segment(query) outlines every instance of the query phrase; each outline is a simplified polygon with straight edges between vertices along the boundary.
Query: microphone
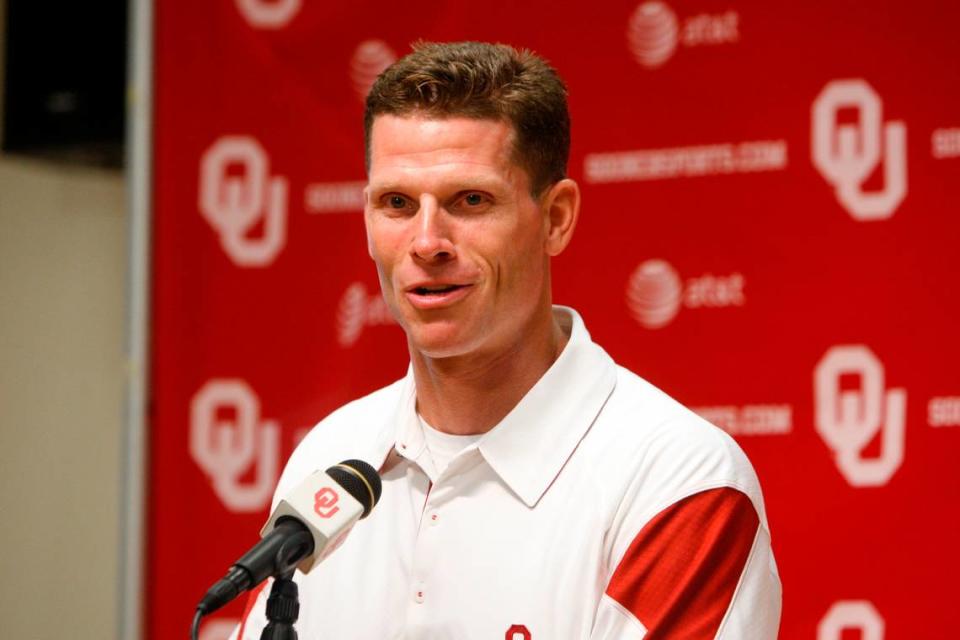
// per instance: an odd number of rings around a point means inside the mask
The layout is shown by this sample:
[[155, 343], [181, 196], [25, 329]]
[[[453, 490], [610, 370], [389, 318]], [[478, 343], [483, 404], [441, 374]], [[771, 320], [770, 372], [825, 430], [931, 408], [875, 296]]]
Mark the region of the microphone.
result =
[[262, 539], [232, 565], [225, 576], [211, 587], [197, 606], [197, 619], [216, 610], [269, 577], [287, 574], [298, 568], [305, 574], [340, 546], [355, 523], [369, 514], [380, 498], [382, 488], [379, 476], [372, 466], [360, 460], [346, 460], [324, 471], [317, 471], [300, 483], [286, 498], [282, 499], [261, 531]]

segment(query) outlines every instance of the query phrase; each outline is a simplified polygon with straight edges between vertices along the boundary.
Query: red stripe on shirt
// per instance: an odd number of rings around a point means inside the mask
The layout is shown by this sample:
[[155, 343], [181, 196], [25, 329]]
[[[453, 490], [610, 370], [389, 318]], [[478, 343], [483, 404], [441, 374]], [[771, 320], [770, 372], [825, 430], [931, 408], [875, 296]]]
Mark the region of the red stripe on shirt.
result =
[[244, 631], [247, 620], [253, 609], [260, 594], [265, 588], [269, 581], [265, 580], [259, 585], [250, 591], [244, 611], [242, 615], [239, 630], [237, 636], [237, 640], [243, 640]]
[[759, 526], [757, 512], [746, 494], [731, 488], [719, 488], [700, 492], [670, 506], [653, 518], [634, 539], [613, 575], [606, 593], [635, 615], [648, 631], [645, 640], [673, 639], [696, 640], [713, 640], [728, 608], [745, 566]]

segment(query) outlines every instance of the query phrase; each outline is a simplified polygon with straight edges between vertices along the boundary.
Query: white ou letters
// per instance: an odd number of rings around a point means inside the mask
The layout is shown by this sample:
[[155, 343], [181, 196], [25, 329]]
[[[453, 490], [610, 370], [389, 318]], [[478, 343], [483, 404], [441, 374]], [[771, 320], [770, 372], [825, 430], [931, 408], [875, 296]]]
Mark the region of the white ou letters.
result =
[[883, 619], [871, 603], [867, 601], [841, 601], [835, 603], [821, 621], [818, 627], [817, 640], [841, 640], [843, 629], [851, 629], [860, 630], [862, 640], [884, 640], [885, 624]]
[[[904, 389], [884, 390], [884, 366], [871, 350], [862, 345], [845, 345], [830, 348], [817, 365], [814, 374], [815, 412], [815, 428], [827, 445], [834, 450], [839, 470], [851, 485], [860, 487], [885, 485], [903, 462], [905, 433], [906, 393]], [[862, 451], [874, 438], [881, 431], [881, 454], [875, 458], [862, 458]], [[845, 374], [859, 377], [859, 390], [841, 389], [841, 378]]]
[[279, 29], [287, 25], [299, 11], [301, 7], [301, 0], [235, 0], [240, 12], [246, 19], [251, 26], [264, 29]]
[[[269, 265], [284, 246], [286, 239], [286, 217], [288, 186], [284, 177], [269, 177], [269, 159], [264, 149], [254, 138], [247, 136], [223, 136], [202, 155], [200, 170], [200, 189], [199, 208], [204, 218], [219, 234], [222, 247], [235, 264], [242, 267], [259, 267]], [[262, 221], [262, 236], [249, 238], [247, 234]]]
[[[902, 121], [882, 123], [882, 100], [869, 84], [861, 79], [831, 81], [827, 84], [813, 103], [812, 116], [812, 159], [815, 166], [827, 180], [835, 186], [837, 198], [853, 218], [862, 221], [879, 220], [891, 217], [907, 193], [906, 127]], [[864, 192], [862, 185], [883, 161], [884, 167], [884, 190], [876, 192]], [[841, 109], [855, 109], [860, 117], [857, 124], [838, 123], [838, 115]]]
[[[256, 512], [269, 506], [275, 483], [278, 477], [280, 428], [274, 421], [260, 421], [259, 399], [253, 390], [242, 380], [228, 379], [214, 379], [207, 382], [193, 397], [190, 412], [190, 453], [194, 460], [211, 478], [214, 491], [229, 510], [239, 513]], [[250, 483], [244, 483], [240, 479], [256, 465], [255, 479]]]

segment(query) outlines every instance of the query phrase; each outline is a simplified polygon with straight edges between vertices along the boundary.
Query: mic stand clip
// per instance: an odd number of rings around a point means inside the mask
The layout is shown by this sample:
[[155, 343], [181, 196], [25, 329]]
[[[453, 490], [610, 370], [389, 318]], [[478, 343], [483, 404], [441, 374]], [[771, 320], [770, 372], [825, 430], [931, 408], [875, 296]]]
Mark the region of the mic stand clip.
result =
[[298, 636], [293, 626], [299, 615], [298, 587], [292, 580], [295, 571], [291, 569], [275, 579], [266, 606], [266, 615], [268, 623], [261, 633], [260, 640], [297, 640]]

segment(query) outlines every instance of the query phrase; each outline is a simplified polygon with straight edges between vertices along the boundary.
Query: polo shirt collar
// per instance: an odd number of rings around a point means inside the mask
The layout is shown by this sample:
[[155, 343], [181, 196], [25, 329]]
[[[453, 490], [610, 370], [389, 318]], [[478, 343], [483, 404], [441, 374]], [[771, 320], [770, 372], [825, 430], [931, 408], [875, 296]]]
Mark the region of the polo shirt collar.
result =
[[571, 325], [570, 338], [561, 355], [513, 410], [479, 442], [479, 448], [485, 459], [506, 484], [530, 507], [535, 506], [557, 476], [591, 426], [612, 392], [616, 381], [615, 363], [604, 350], [592, 342], [580, 316], [572, 308], [554, 307], [554, 313], [564, 325]]
[[[557, 476], [591, 426], [615, 387], [616, 367], [609, 355], [592, 341], [578, 313], [571, 308], [554, 306], [554, 314], [564, 327], [570, 326], [570, 337], [559, 357], [513, 409], [479, 441], [478, 450], [493, 470], [528, 507], [534, 507]], [[425, 453], [425, 442], [416, 414], [416, 391], [412, 366], [401, 384], [393, 428], [382, 431], [373, 458], [383, 465], [389, 465], [391, 456], [401, 456], [415, 462]]]
[[406, 376], [398, 382], [399, 392], [394, 411], [389, 414], [373, 448], [371, 459], [376, 461], [375, 466], [383, 473], [404, 457], [415, 462], [425, 452], [426, 444], [417, 420], [416, 409], [416, 390], [412, 364], [408, 368]]

